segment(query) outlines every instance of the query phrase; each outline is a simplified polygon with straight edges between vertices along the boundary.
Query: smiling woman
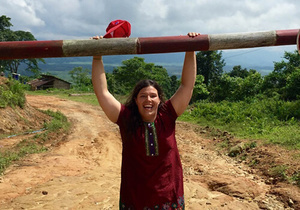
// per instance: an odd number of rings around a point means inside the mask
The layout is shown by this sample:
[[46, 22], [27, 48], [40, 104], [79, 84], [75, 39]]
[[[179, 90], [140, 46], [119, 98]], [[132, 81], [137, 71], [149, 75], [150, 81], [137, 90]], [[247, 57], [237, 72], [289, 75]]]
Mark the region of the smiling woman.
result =
[[[147, 86], [140, 90], [135, 98], [135, 102], [138, 108], [138, 110], [140, 114], [143, 121], [148, 122], [153, 122], [156, 118], [158, 107], [158, 106], [160, 103], [160, 98], [158, 92], [158, 91], [155, 87], [151, 86]], [[142, 83], [146, 83], [148, 82], [142, 81]]]
[[[119, 209], [184, 209], [183, 174], [180, 158], [175, 137], [175, 130], [176, 120], [184, 111], [188, 105], [192, 95], [196, 74], [196, 63], [195, 52], [186, 52], [182, 73], [181, 84], [178, 90], [170, 99], [165, 102], [162, 90], [158, 84], [152, 80], [143, 80], [137, 83], [126, 103], [122, 104], [118, 101], [109, 93], [103, 64], [101, 56], [94, 56], [92, 68], [92, 78], [94, 89], [100, 105], [107, 116], [110, 120], [118, 125], [121, 133], [123, 150], [122, 155], [121, 183], [120, 202]], [[199, 33], [189, 33], [189, 39], [193, 39]], [[99, 37], [94, 37], [94, 39], [99, 39]]]

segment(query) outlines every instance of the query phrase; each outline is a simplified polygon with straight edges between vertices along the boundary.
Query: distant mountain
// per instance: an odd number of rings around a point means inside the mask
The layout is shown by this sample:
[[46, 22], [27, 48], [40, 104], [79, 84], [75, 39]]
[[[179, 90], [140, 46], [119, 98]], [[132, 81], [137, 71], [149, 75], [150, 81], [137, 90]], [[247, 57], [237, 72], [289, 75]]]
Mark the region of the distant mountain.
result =
[[[222, 57], [225, 61], [226, 65], [224, 68], [225, 71], [231, 71], [234, 66], [241, 65], [242, 68], [250, 69], [254, 69], [258, 71], [263, 75], [266, 75], [273, 71], [274, 63], [281, 61], [284, 54], [284, 49], [278, 51], [266, 50], [266, 48], [254, 48], [252, 49], [228, 50], [223, 51]], [[184, 53], [167, 53], [165, 54], [155, 54], [133, 55], [125, 55], [103, 56], [104, 63], [106, 72], [112, 72], [114, 68], [122, 64], [122, 61], [132, 58], [136, 56], [145, 58], [145, 62], [150, 63], [155, 63], [156, 65], [160, 65], [167, 69], [170, 76], [173, 75], [180, 76], [184, 59]], [[46, 64], [38, 64], [42, 71], [44, 73], [48, 72], [63, 79], [68, 80], [70, 79], [68, 72], [74, 68], [80, 66], [84, 68], [91, 69], [92, 57], [68, 57], [64, 58], [45, 58]], [[21, 68], [20, 74], [29, 74], [24, 71], [25, 67]]]
[[[123, 55], [107, 56], [103, 56], [103, 59], [106, 72], [112, 72], [114, 68], [121, 65], [124, 60], [130, 59], [136, 56], [145, 58], [145, 62], [150, 63], [155, 63], [156, 65], [160, 65], [167, 69], [170, 76], [173, 75], [180, 76], [184, 55], [183, 53], [174, 53], [170, 54], [166, 54], [136, 55]], [[63, 75], [62, 78], [68, 80], [68, 75], [65, 73], [70, 71], [76, 67], [81, 67], [91, 69], [92, 61], [92, 57], [67, 57], [65, 58], [45, 58], [46, 65], [41, 63], [40, 62], [39, 66], [44, 73], [48, 72], [56, 76]]]

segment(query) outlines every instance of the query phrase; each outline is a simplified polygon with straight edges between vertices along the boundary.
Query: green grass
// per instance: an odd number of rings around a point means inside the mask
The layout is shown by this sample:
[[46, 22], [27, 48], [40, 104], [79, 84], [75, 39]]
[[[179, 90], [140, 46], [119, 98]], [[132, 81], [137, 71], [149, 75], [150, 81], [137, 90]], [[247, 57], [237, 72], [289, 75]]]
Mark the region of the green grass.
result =
[[48, 110], [43, 112], [51, 116], [52, 116], [52, 120], [44, 125], [45, 131], [41, 133], [35, 135], [31, 138], [24, 139], [17, 144], [17, 145], [12, 148], [6, 149], [0, 149], [0, 174], [4, 172], [6, 168], [10, 165], [15, 161], [19, 160], [27, 155], [31, 154], [44, 152], [48, 150], [45, 144], [53, 135], [57, 135], [69, 132], [70, 124], [67, 119], [63, 114], [59, 112], [55, 112]]
[[288, 179], [288, 175], [287, 177], [286, 172], [288, 168], [288, 166], [284, 165], [276, 165], [278, 166], [271, 167], [269, 171], [269, 175], [273, 177], [277, 178], [283, 181]]
[[33, 142], [29, 141], [25, 139], [26, 140], [22, 140], [13, 150], [10, 150], [0, 151], [0, 174], [4, 172], [5, 169], [9, 166], [15, 161], [19, 160], [23, 157], [29, 154], [40, 153], [48, 150], [47, 149], [47, 148], [43, 146]]
[[191, 109], [184, 113], [179, 119], [192, 122], [204, 126], [208, 126], [225, 131], [225, 130], [240, 138], [255, 139], [260, 139], [264, 140], [268, 143], [279, 144], [291, 149], [300, 149], [300, 101], [289, 102], [279, 101], [271, 99], [263, 99], [261, 100], [256, 100], [236, 102], [229, 102], [225, 101], [217, 103], [211, 103], [203, 101], [193, 105]]
[[297, 173], [296, 173], [291, 177], [291, 181], [295, 183], [296, 185], [300, 187], [300, 172]]
[[67, 117], [60, 112], [61, 111], [54, 112], [50, 110], [45, 110], [47, 111], [42, 111], [45, 113], [50, 116], [52, 116], [52, 120], [49, 122], [44, 124], [46, 125], [44, 126], [48, 133], [49, 132], [56, 132], [60, 130], [64, 131], [68, 131], [70, 127], [70, 123], [68, 121]]

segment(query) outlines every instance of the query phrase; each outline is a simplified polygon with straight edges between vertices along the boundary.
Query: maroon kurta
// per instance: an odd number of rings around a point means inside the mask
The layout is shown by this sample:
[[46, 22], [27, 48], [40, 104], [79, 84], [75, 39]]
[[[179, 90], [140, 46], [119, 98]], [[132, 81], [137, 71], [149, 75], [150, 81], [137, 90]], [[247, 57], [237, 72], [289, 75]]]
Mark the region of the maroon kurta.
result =
[[123, 145], [121, 178], [120, 209], [134, 209], [138, 210], [145, 209], [184, 209], [183, 180], [183, 176], [181, 163], [175, 137], [175, 122], [177, 115], [170, 101], [167, 101], [158, 111], [157, 117], [154, 123], [145, 123], [137, 129], [136, 134], [128, 138], [126, 134], [126, 125], [130, 116], [130, 110], [123, 105], [117, 123], [120, 129]]

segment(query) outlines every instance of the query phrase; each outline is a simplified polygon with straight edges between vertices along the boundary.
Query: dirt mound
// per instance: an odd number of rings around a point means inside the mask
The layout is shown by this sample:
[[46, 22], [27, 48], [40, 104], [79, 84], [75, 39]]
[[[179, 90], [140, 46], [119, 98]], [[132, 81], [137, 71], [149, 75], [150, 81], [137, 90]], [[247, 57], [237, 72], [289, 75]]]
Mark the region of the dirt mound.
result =
[[[42, 128], [44, 123], [50, 120], [49, 116], [34, 108], [29, 104], [26, 101], [25, 104], [23, 108], [21, 108], [17, 106], [13, 108], [12, 107], [0, 108], [0, 137], [5, 135], [14, 134], [18, 134], [30, 131], [33, 131]], [[8, 81], [8, 79], [4, 77], [0, 77], [0, 86], [6, 87], [5, 86], [5, 85]]]
[[[54, 111], [59, 110], [71, 120], [73, 125], [71, 133], [63, 143], [46, 153], [31, 155], [10, 167], [0, 179], [0, 205], [2, 209], [118, 209], [122, 147], [119, 132], [117, 126], [109, 121], [99, 107], [52, 97], [40, 96], [27, 96], [29, 104], [40, 109], [50, 109]], [[178, 143], [184, 172], [185, 200], [187, 209], [277, 209], [300, 209], [299, 188], [280, 183], [272, 183], [256, 169], [251, 168], [240, 161], [235, 160], [215, 149], [214, 145], [216, 141], [199, 135], [199, 129], [189, 123], [178, 122], [176, 130]], [[0, 143], [6, 141], [10, 141], [3, 138]]]
[[37, 130], [42, 128], [44, 123], [50, 120], [49, 116], [34, 108], [29, 104], [27, 103], [26, 102], [24, 108], [17, 107], [13, 108], [12, 107], [0, 108], [0, 136], [11, 134], [17, 134], [24, 133], [24, 132]]

